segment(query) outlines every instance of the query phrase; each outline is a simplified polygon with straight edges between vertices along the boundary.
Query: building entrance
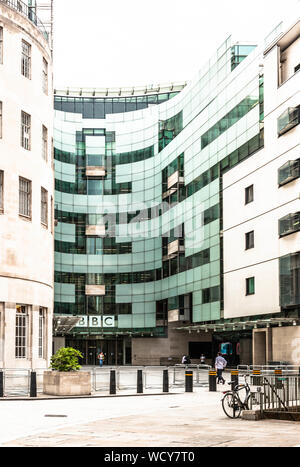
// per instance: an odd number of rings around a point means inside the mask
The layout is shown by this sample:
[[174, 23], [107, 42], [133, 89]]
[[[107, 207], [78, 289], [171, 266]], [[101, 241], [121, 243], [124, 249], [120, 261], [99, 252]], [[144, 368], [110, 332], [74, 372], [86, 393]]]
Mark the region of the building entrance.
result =
[[100, 365], [97, 356], [102, 350], [105, 356], [104, 365], [122, 365], [131, 364], [131, 340], [125, 338], [99, 339], [84, 339], [80, 340], [75, 338], [73, 339], [66, 339], [66, 347], [72, 347], [80, 351], [83, 355], [83, 357], [79, 363], [82, 365]]

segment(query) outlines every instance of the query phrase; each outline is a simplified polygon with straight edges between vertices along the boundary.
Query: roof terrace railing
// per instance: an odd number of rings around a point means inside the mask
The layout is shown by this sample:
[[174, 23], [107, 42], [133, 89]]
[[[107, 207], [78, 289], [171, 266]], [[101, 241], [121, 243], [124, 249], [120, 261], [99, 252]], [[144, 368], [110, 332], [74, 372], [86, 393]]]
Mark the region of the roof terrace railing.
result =
[[6, 5], [12, 9], [18, 12], [23, 16], [30, 20], [40, 31], [43, 35], [44, 37], [47, 41], [49, 40], [49, 36], [42, 22], [40, 21], [35, 12], [35, 8], [29, 6], [23, 2], [19, 0], [0, 0], [0, 5], [1, 3]]

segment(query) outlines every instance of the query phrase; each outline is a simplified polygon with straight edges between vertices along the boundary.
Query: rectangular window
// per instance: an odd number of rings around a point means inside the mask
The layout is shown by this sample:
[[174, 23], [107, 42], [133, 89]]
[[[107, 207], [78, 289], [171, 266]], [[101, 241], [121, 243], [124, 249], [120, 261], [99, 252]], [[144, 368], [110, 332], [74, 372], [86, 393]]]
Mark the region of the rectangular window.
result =
[[0, 64], [3, 64], [3, 27], [0, 27]]
[[22, 111], [21, 114], [21, 145], [24, 149], [29, 150], [30, 150], [31, 146], [31, 116], [28, 114]]
[[39, 328], [38, 347], [38, 355], [40, 359], [44, 358], [44, 354], [45, 334], [45, 327], [46, 309], [41, 307], [40, 306], [39, 315]]
[[31, 79], [31, 45], [26, 42], [27, 41], [22, 40], [22, 48], [21, 67], [21, 71], [22, 75], [29, 79]]
[[43, 124], [42, 129], [42, 156], [45, 161], [49, 160], [48, 159], [48, 131], [47, 129]]
[[255, 278], [253, 277], [251, 277], [246, 279], [246, 295], [251, 295], [255, 294]]
[[21, 177], [19, 177], [19, 215], [27, 217], [31, 219], [31, 199], [32, 195], [31, 190], [31, 181], [28, 180]]
[[250, 186], [246, 188], [245, 189], [245, 204], [249, 204], [249, 203], [253, 202], [254, 198], [254, 194], [253, 185]]
[[254, 248], [254, 231], [252, 231], [245, 234], [245, 246], [246, 250]]
[[43, 188], [41, 188], [41, 223], [46, 226], [48, 226], [48, 191]]
[[28, 314], [27, 307], [22, 305], [16, 305], [16, 330], [15, 353], [15, 358], [27, 358], [27, 338], [28, 318]]
[[48, 62], [43, 57], [43, 89], [44, 93], [48, 95]]
[[214, 286], [216, 287], [213, 287], [205, 289], [202, 290], [202, 302], [203, 304], [208, 303], [210, 303], [221, 300], [220, 299], [220, 290], [219, 286]]
[[4, 207], [4, 173], [1, 169], [0, 171], [0, 213], [3, 213]]
[[2, 103], [0, 100], [0, 138], [2, 138]]

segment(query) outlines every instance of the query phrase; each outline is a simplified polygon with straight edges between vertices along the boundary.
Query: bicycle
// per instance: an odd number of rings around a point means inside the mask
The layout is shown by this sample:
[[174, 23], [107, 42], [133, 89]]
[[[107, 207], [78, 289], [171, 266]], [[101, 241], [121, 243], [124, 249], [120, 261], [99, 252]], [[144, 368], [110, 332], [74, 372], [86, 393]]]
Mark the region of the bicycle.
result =
[[[247, 377], [244, 375], [245, 383], [243, 384], [239, 384], [234, 387], [231, 391], [225, 391], [224, 394], [225, 394], [222, 400], [222, 407], [226, 415], [230, 418], [239, 418], [242, 410], [249, 410], [249, 401], [251, 396], [251, 392], [250, 387], [247, 381]], [[241, 400], [239, 393], [243, 390], [247, 391], [246, 392], [244, 400]], [[227, 383], [233, 385], [234, 381]]]

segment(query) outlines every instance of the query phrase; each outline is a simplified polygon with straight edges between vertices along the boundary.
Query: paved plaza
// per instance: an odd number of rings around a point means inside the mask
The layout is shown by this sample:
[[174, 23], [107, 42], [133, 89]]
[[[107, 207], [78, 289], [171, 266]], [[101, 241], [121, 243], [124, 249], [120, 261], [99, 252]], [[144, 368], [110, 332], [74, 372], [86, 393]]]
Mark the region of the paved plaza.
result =
[[185, 393], [182, 387], [168, 394], [155, 394], [129, 395], [101, 396], [86, 398], [63, 399], [11, 400], [1, 400], [0, 447], [6, 447], [137, 447], [258, 447], [292, 447], [300, 445], [300, 429], [299, 422], [280, 421], [276, 420], [248, 421], [240, 419], [232, 420], [226, 417], [221, 406], [221, 401], [223, 386], [219, 386], [217, 392], [209, 392], [207, 387], [194, 387], [194, 393]]

